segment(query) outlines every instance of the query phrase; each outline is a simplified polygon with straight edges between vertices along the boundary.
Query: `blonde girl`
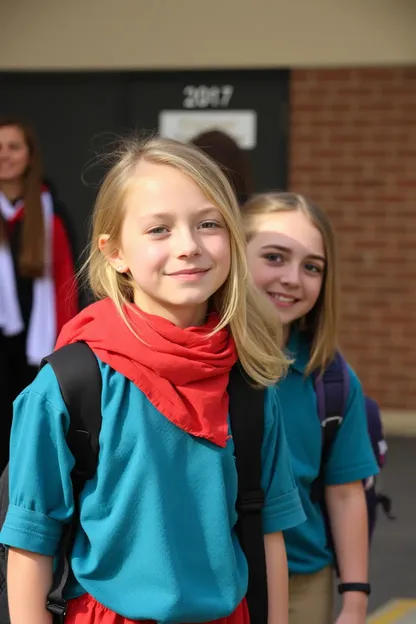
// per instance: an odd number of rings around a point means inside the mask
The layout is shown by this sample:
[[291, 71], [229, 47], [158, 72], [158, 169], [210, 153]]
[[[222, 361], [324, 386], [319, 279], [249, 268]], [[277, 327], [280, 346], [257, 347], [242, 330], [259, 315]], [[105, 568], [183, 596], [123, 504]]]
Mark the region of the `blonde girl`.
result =
[[[268, 302], [259, 298], [247, 276], [244, 239], [237, 201], [221, 170], [196, 148], [156, 137], [143, 142], [132, 140], [125, 145], [103, 183], [95, 205], [89, 269], [90, 284], [98, 300], [65, 326], [57, 346], [84, 340], [96, 354], [102, 376], [102, 424], [98, 467], [95, 477], [86, 484], [79, 501], [80, 519], [71, 558], [72, 579], [67, 589], [68, 609], [65, 624], [126, 624], [136, 621], [249, 623], [245, 596], [248, 579], [247, 565], [235, 533], [237, 481], [232, 439], [228, 423], [227, 379], [237, 358], [255, 383], [268, 388], [265, 394], [262, 485], [266, 497], [263, 514], [269, 593], [269, 623], [287, 623], [287, 566], [282, 533], [305, 519], [291, 471], [274, 385], [284, 369], [280, 327]], [[51, 367], [45, 365], [34, 382], [16, 400], [12, 435], [10, 505], [0, 540], [10, 547], [8, 585], [12, 624], [48, 624], [52, 620], [44, 605], [52, 580], [52, 564], [64, 526], [73, 515], [74, 505], [70, 476], [73, 460], [65, 440], [69, 417]]]
[[[338, 344], [338, 296], [339, 276], [337, 271], [335, 238], [331, 224], [322, 210], [302, 196], [291, 193], [272, 193], [255, 196], [242, 208], [247, 238], [247, 254], [250, 270], [255, 283], [274, 305], [276, 315], [282, 322], [286, 349], [292, 360], [288, 373], [279, 384], [279, 394], [292, 462], [307, 520], [304, 524], [284, 531], [289, 567], [290, 624], [331, 624], [333, 620], [334, 551], [328, 547], [324, 513], [320, 504], [312, 500], [311, 489], [320, 472], [322, 444], [322, 435], [313, 380], [315, 374], [322, 373], [335, 354]], [[349, 369], [349, 392], [343, 422], [339, 429], [328, 461], [325, 465], [325, 497], [339, 566], [343, 604], [337, 624], [364, 624], [366, 619], [368, 584], [368, 530], [364, 490], [361, 480], [376, 474], [378, 470], [369, 439], [361, 385], [353, 371]]]

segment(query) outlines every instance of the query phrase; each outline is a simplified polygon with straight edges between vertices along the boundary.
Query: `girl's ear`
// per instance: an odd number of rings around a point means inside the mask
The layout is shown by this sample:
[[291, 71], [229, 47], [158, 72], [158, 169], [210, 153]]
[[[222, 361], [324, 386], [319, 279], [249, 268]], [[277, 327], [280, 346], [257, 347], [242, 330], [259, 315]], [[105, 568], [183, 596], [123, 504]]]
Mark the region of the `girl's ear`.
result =
[[112, 265], [114, 269], [121, 273], [128, 271], [128, 267], [126, 267], [123, 257], [119, 249], [112, 244], [109, 239], [110, 239], [109, 235], [100, 235], [98, 239], [98, 247], [101, 253], [104, 255], [108, 262]]

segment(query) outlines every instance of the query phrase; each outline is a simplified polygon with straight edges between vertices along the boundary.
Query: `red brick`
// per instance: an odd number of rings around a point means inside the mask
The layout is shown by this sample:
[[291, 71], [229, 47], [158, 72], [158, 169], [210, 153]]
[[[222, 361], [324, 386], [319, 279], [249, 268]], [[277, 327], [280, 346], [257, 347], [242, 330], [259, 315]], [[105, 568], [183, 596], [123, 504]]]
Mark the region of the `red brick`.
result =
[[[376, 196], [374, 197], [374, 201], [376, 204], [380, 204], [384, 203], [387, 205], [388, 203], [397, 204], [402, 203], [406, 200], [405, 199], [404, 195], [387, 195], [383, 196]], [[398, 187], [396, 191], [401, 191], [402, 189]]]
[[377, 148], [371, 150], [369, 149], [365, 150], [361, 148], [361, 143], [357, 143], [357, 148], [354, 153], [355, 153], [356, 158], [363, 159], [370, 159], [368, 160], [377, 159], [382, 159], [388, 154], [388, 150], [387, 145], [382, 150], [380, 144], [377, 144]]
[[[327, 159], [338, 158], [340, 151], [339, 149], [314, 149], [314, 146], [311, 146], [312, 150], [312, 156], [323, 160], [323, 159]], [[336, 147], [335, 145], [332, 147]]]
[[398, 150], [396, 154], [397, 158], [410, 159], [416, 159], [416, 149], [409, 149], [407, 150]]
[[321, 119], [314, 119], [309, 122], [309, 125], [314, 128], [323, 128], [327, 129], [334, 128], [339, 128], [341, 124], [340, 120], [336, 119], [335, 120]]
[[364, 102], [366, 103], [358, 102], [357, 107], [360, 111], [364, 112], [372, 112], [370, 113], [379, 112], [395, 112], [395, 101], [388, 99], [376, 102]]
[[337, 143], [344, 143], [346, 142], [356, 144], [360, 144], [363, 140], [363, 136], [361, 133], [351, 132], [346, 132], [342, 134], [333, 133], [331, 137], [331, 140]]
[[414, 67], [406, 67], [401, 69], [401, 75], [403, 80], [408, 81], [416, 80], [416, 68]]
[[355, 74], [358, 79], [364, 83], [377, 81], [379, 80], [383, 82], [390, 82], [394, 81], [397, 77], [395, 69], [391, 70], [387, 70], [384, 68], [363, 68], [361, 69], [356, 69]]
[[292, 109], [294, 113], [319, 112], [322, 110], [322, 104], [320, 103], [315, 103], [311, 101], [310, 103], [298, 102], [300, 103], [294, 102], [292, 105]]
[[363, 187], [364, 187], [364, 191], [366, 189], [372, 188], [370, 189], [378, 188], [384, 186], [385, 182], [384, 180], [380, 178], [368, 179], [362, 179], [360, 180], [356, 178], [353, 182], [354, 186]]
[[416, 187], [416, 178], [413, 179], [401, 180], [396, 181], [398, 182], [396, 183], [401, 187], [412, 187], [412, 188]]
[[322, 70], [315, 70], [314, 76], [317, 82], [338, 81], [344, 82], [347, 81], [351, 81], [354, 77], [354, 70], [346, 69], [324, 69]]
[[296, 82], [299, 83], [305, 82], [309, 82], [313, 81], [314, 75], [313, 71], [309, 69], [301, 70], [303, 69], [297, 69], [296, 72]]
[[330, 110], [331, 112], [342, 113], [347, 113], [351, 111], [351, 105], [346, 102], [342, 104], [336, 104], [334, 103], [330, 105]]
[[335, 201], [346, 203], [360, 203], [364, 201], [364, 200], [363, 196], [355, 192], [353, 193], [347, 193], [337, 194], [339, 193], [334, 194], [334, 197]]
[[414, 408], [416, 398], [416, 165], [416, 68], [346, 68], [337, 70], [302, 70], [293, 72], [291, 89], [294, 102], [302, 105], [292, 109], [290, 135], [290, 184], [311, 197], [328, 212], [336, 231], [341, 262], [341, 303], [342, 317], [340, 341], [365, 386], [384, 407]]

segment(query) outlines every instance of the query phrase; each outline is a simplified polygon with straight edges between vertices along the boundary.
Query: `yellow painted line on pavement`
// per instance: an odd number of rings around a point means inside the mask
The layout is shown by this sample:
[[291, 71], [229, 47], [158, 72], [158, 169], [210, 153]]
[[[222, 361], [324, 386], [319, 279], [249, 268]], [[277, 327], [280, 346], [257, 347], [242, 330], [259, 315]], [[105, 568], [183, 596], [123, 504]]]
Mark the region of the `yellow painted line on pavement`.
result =
[[415, 619], [416, 617], [416, 600], [406, 600], [395, 600], [388, 603], [382, 608], [370, 616], [368, 620], [368, 624], [394, 624], [402, 617], [410, 613], [415, 609]]

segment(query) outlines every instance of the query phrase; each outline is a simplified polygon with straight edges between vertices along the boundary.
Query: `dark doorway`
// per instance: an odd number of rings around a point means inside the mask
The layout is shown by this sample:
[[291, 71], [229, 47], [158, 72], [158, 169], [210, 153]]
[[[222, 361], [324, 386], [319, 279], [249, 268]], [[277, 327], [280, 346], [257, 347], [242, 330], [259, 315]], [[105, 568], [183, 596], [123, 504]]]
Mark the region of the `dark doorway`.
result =
[[289, 72], [273, 70], [247, 70], [243, 71], [208, 71], [164, 72], [131, 76], [129, 101], [131, 108], [130, 117], [135, 126], [149, 129], [160, 127], [171, 133], [172, 138], [189, 141], [196, 133], [195, 128], [213, 129], [218, 123], [221, 128], [234, 130], [239, 137], [241, 146], [249, 152], [254, 180], [255, 190], [267, 190], [287, 187], [287, 153]]
[[46, 177], [51, 180], [60, 198], [65, 204], [75, 232], [75, 247], [78, 255], [86, 245], [90, 212], [103, 168], [99, 166], [88, 166], [92, 159], [120, 135], [135, 129], [158, 131], [161, 123], [166, 132], [174, 133], [179, 129], [200, 126], [208, 112], [208, 124], [231, 123], [250, 155], [256, 191], [287, 187], [287, 153], [289, 72], [280, 70], [202, 71], [69, 73], [28, 73], [0, 72], [0, 115], [20, 115], [34, 125], [39, 135], [44, 156]]

